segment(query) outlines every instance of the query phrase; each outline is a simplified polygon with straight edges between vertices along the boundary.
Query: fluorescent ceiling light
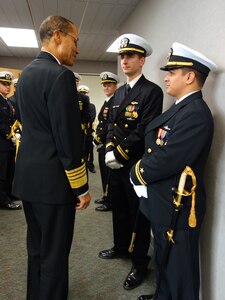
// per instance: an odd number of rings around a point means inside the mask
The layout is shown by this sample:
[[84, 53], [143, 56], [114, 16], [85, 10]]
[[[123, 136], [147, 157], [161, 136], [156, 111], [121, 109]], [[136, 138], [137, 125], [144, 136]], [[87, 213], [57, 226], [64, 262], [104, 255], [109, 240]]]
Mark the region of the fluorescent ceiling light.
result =
[[21, 47], [38, 48], [38, 45], [37, 40], [35, 35], [34, 30], [30, 29], [26, 29], [10, 28], [0, 27], [0, 36], [7, 46], [12, 47]]
[[118, 37], [109, 47], [106, 51], [107, 52], [118, 53]]

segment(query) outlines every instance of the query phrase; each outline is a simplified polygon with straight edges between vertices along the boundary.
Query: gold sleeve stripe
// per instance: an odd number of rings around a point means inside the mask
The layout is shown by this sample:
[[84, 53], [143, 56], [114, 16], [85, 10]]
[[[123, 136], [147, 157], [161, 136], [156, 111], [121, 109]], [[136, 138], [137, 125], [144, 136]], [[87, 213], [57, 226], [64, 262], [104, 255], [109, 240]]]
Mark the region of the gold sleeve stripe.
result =
[[135, 168], [135, 173], [137, 177], [137, 178], [142, 185], [147, 185], [147, 184], [142, 177], [140, 171], [140, 167], [139, 169], [140, 161], [142, 160], [140, 160], [136, 163]]
[[127, 156], [127, 155], [123, 150], [121, 147], [121, 146], [118, 145], [117, 148], [118, 152], [122, 155], [121, 156], [127, 160], [129, 160], [129, 156]]
[[110, 142], [106, 144], [106, 148], [110, 146], [116, 147], [114, 146], [116, 145], [112, 142]]
[[87, 180], [86, 167], [84, 163], [83, 165], [79, 167], [69, 171], [65, 170], [66, 174], [72, 188], [79, 188], [86, 184], [87, 182]]

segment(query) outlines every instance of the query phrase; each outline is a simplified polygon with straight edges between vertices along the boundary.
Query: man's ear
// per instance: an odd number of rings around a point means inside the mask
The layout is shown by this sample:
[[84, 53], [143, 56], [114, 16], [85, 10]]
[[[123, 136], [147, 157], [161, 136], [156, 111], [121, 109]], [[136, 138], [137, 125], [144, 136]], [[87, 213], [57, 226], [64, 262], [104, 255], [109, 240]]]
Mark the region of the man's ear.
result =
[[190, 71], [186, 74], [187, 78], [187, 84], [192, 84], [194, 81], [196, 77], [196, 74], [192, 71]]
[[62, 35], [60, 31], [59, 30], [55, 30], [53, 34], [53, 38], [55, 42], [57, 45], [61, 43]]

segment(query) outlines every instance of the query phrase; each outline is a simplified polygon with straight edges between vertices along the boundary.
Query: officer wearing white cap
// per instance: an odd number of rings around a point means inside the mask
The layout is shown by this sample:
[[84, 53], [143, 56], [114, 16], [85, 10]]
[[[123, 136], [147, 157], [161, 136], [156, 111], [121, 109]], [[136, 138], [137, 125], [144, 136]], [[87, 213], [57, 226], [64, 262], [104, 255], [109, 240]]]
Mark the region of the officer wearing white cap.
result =
[[13, 103], [7, 97], [10, 92], [12, 82], [13, 78], [13, 73], [6, 71], [1, 71], [0, 74], [0, 129], [1, 127], [0, 134], [0, 208], [8, 209], [12, 210], [21, 209], [21, 205], [14, 203], [12, 200], [13, 197], [11, 193], [12, 187], [12, 183], [14, 174], [15, 154], [15, 146], [11, 134], [13, 125], [16, 120], [16, 116], [15, 107]]
[[104, 95], [105, 93], [106, 98], [102, 106], [98, 115], [98, 123], [95, 134], [94, 139], [94, 143], [97, 147], [99, 164], [100, 171], [103, 191], [103, 197], [94, 201], [97, 204], [101, 204], [100, 206], [96, 207], [96, 211], [107, 211], [112, 210], [112, 206], [111, 199], [109, 191], [109, 174], [110, 169], [106, 166], [105, 161], [105, 150], [107, 130], [108, 126], [109, 118], [111, 107], [113, 100], [113, 96], [117, 88], [117, 85], [120, 81], [118, 76], [111, 72], [105, 71], [100, 74], [101, 82], [103, 89]]
[[14, 103], [16, 103], [16, 90], [18, 79], [19, 78], [16, 78], [12, 80], [12, 84], [14, 88], [14, 92], [12, 96], [11, 95], [10, 100]]
[[137, 35], [133, 34], [123, 34], [119, 39], [119, 51], [118, 49], [119, 54], [126, 53], [139, 53], [144, 56], [146, 57], [151, 55], [152, 53], [152, 49], [148, 42], [143, 38]]
[[[79, 105], [81, 116], [81, 124], [83, 133], [85, 136], [87, 129], [88, 123], [89, 123], [91, 119], [90, 110], [90, 100], [87, 94], [83, 92], [81, 92], [78, 90], [78, 97]], [[80, 74], [73, 72], [75, 77], [75, 81], [77, 89], [78, 89], [79, 85], [80, 82], [82, 78]]]
[[146, 124], [162, 112], [162, 106], [163, 94], [161, 88], [154, 83], [146, 79], [142, 72], [146, 57], [152, 53], [152, 49], [148, 42], [143, 38], [137, 35], [128, 33], [121, 35], [118, 39], [118, 52], [122, 70], [126, 76], [127, 82], [116, 90], [114, 95], [107, 136], [106, 145], [106, 165], [111, 168], [110, 175], [110, 188], [109, 193], [112, 198], [113, 228], [114, 244], [111, 249], [103, 250], [98, 254], [100, 258], [108, 259], [126, 257], [132, 257], [132, 267], [125, 279], [122, 286], [127, 290], [135, 288], [140, 285], [146, 275], [149, 261], [148, 250], [150, 242], [150, 224], [141, 212], [139, 218], [137, 232], [137, 238], [132, 255], [128, 251], [133, 229], [139, 207], [139, 199], [134, 190], [130, 181], [129, 176], [131, 166], [141, 158], [144, 148], [144, 135]]
[[172, 70], [178, 68], [189, 67], [194, 69], [207, 76], [208, 76], [209, 72], [212, 71], [216, 70], [216, 64], [199, 52], [188, 47], [180, 43], [176, 42], [174, 42], [172, 46], [167, 65], [159, 69], [166, 71]]
[[[94, 123], [96, 116], [96, 108], [94, 104], [89, 101], [90, 120], [87, 125], [85, 140], [85, 154], [87, 166], [88, 170], [92, 173], [96, 173], [95, 167], [94, 164], [93, 142], [94, 124]], [[79, 85], [78, 88], [78, 92], [79, 92], [85, 95], [88, 95], [90, 91], [89, 87], [85, 85]]]
[[[203, 99], [201, 90], [210, 71], [216, 70], [216, 64], [202, 54], [179, 43], [174, 43], [167, 64], [160, 69], [168, 72], [165, 79], [167, 93], [175, 98], [175, 105], [149, 123], [145, 131], [145, 154], [131, 169], [131, 179], [135, 187], [140, 185], [147, 190], [146, 199], [142, 198], [140, 205], [140, 209], [150, 220], [154, 237], [155, 260], [159, 282], [154, 299], [161, 300], [167, 299], [194, 300], [199, 299], [199, 241], [200, 229], [205, 215], [206, 197], [204, 186], [204, 171], [212, 141], [214, 128], [212, 115], [206, 103]], [[172, 190], [176, 191], [183, 171], [187, 166], [191, 177], [186, 179], [185, 190], [191, 191], [190, 195], [182, 198], [181, 208], [177, 214], [173, 202], [174, 196]], [[170, 232], [171, 224], [176, 224], [173, 228], [173, 237], [167, 236], [167, 243], [172, 245], [169, 254], [165, 245], [165, 233]], [[142, 295], [137, 300], [152, 300], [154, 295]], [[162, 261], [167, 252], [167, 260]]]
[[89, 94], [90, 90], [89, 87], [88, 87], [84, 85], [80, 85], [79, 87], [78, 85], [78, 91], [85, 94]]

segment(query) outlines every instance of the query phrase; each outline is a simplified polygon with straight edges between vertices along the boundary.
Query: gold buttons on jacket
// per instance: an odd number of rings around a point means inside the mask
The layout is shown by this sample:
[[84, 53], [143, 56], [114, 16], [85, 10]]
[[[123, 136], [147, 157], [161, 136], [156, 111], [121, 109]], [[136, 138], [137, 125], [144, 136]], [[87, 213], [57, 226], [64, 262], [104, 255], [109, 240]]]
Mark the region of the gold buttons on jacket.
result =
[[151, 147], [150, 149], [149, 147], [147, 150], [148, 153], [151, 153], [152, 151]]
[[129, 149], [125, 149], [125, 152], [128, 153], [129, 153]]
[[124, 128], [128, 128], [129, 125], [127, 124], [123, 125], [126, 127]]
[[114, 123], [114, 127], [118, 126], [116, 125], [118, 124]]
[[116, 137], [116, 136], [113, 137], [115, 141]]

